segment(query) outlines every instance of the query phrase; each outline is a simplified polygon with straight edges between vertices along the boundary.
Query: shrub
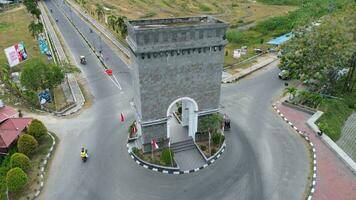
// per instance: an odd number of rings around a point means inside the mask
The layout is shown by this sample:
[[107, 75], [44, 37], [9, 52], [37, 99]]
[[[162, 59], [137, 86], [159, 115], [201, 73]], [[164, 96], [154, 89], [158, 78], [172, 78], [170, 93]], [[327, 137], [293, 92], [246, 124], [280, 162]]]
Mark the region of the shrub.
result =
[[213, 135], [212, 140], [215, 145], [221, 144], [224, 140], [224, 135], [221, 134], [221, 133], [217, 133]]
[[133, 147], [132, 150], [133, 154], [134, 154], [138, 157], [142, 159], [143, 157], [142, 151], [139, 151], [141, 150], [135, 147]]
[[26, 184], [28, 180], [28, 178], [26, 174], [21, 168], [17, 167], [16, 167], [14, 168], [13, 168], [7, 172], [6, 179], [7, 186], [9, 191], [20, 191]]
[[241, 43], [239, 44], [246, 42], [246, 36], [244, 32], [242, 32], [235, 30], [228, 30], [226, 33], [226, 37], [229, 42], [234, 43]]
[[206, 12], [211, 11], [211, 9], [208, 5], [204, 4], [200, 4], [199, 7], [201, 11]]
[[36, 138], [37, 140], [48, 133], [48, 131], [47, 129], [41, 121], [36, 119], [33, 119], [30, 125], [29, 124], [28, 132], [27, 130], [28, 134], [29, 134]]
[[173, 151], [167, 148], [164, 148], [161, 153], [161, 160], [164, 164], [169, 165], [173, 164], [172, 163], [173, 157], [174, 156], [173, 153], [174, 155]]
[[200, 145], [200, 149], [203, 151], [207, 150], [206, 149], [206, 146], [204, 145]]
[[20, 136], [17, 143], [18, 151], [27, 155], [28, 156], [32, 154], [36, 149], [38, 147], [38, 143], [36, 139], [32, 136], [27, 134], [24, 134]]
[[30, 160], [25, 154], [21, 153], [16, 153], [11, 156], [10, 163], [11, 168], [19, 167], [20, 168], [24, 171], [26, 171], [30, 170], [31, 167]]

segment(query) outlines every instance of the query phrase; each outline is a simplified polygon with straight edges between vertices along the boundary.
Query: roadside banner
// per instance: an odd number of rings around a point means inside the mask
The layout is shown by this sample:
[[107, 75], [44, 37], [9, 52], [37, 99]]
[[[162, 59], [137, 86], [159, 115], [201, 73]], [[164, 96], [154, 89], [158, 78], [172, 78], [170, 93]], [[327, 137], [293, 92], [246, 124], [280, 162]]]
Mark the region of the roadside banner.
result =
[[23, 42], [21, 42], [12, 46], [5, 49], [4, 48], [5, 54], [6, 56], [10, 67], [13, 67], [19, 64], [24, 61], [28, 58], [28, 55], [25, 46]]

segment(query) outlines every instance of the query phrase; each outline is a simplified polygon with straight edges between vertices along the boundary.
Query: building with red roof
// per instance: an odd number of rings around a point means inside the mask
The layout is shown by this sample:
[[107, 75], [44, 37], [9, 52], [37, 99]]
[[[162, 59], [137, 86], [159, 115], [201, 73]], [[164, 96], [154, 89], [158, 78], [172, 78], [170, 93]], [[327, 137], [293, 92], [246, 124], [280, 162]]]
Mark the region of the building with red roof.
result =
[[6, 119], [15, 117], [17, 113], [16, 110], [11, 107], [7, 106], [2, 106], [4, 107], [0, 107], [0, 123], [6, 120]]
[[4, 107], [0, 107], [0, 152], [2, 153], [6, 153], [9, 149], [28, 126], [31, 122], [33, 118], [15, 118], [16, 114], [17, 114], [16, 110], [12, 108], [7, 106], [2, 106]]

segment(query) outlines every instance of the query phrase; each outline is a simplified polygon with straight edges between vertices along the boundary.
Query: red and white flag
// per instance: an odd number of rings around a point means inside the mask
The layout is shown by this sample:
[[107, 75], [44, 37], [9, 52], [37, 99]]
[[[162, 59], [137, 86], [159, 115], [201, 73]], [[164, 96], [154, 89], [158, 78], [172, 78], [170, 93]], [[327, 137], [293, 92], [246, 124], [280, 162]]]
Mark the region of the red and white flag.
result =
[[120, 117], [120, 121], [123, 122], [124, 122], [125, 118], [124, 120], [124, 116], [121, 112]]
[[137, 133], [137, 129], [135, 124], [132, 128], [132, 131], [135, 135]]
[[151, 145], [153, 150], [160, 148], [159, 147], [157, 144], [156, 140], [157, 139], [153, 138], [151, 140]]

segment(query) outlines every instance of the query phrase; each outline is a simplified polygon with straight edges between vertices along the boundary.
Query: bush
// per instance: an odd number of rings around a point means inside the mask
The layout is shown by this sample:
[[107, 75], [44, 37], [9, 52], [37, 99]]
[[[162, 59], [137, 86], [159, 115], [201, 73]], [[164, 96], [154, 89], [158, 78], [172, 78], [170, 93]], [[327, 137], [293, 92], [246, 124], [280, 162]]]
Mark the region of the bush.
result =
[[278, 36], [282, 34], [290, 32], [293, 27], [293, 23], [294, 24], [288, 16], [276, 16], [278, 17], [273, 17], [263, 21], [257, 23], [256, 28], [257, 31], [264, 34], [268, 34], [271, 32], [273, 32], [273, 36]]
[[38, 143], [36, 139], [32, 136], [27, 134], [22, 134], [18, 140], [17, 144], [18, 152], [26, 154], [28, 156], [32, 154], [36, 149], [38, 147]]
[[207, 150], [206, 149], [206, 146], [204, 145], [200, 145], [200, 149], [203, 151]]
[[12, 155], [10, 161], [10, 167], [13, 168], [18, 167], [22, 169], [23, 171], [27, 171], [31, 169], [30, 159], [24, 154], [22, 153], [16, 153]]
[[204, 4], [200, 4], [199, 7], [201, 11], [206, 12], [211, 11], [211, 9], [208, 5]]
[[27, 133], [31, 135], [37, 139], [37, 140], [48, 133], [48, 131], [47, 129], [41, 121], [36, 119], [33, 119], [30, 125], [29, 126]]
[[239, 44], [246, 42], [246, 36], [244, 32], [242, 32], [235, 30], [228, 30], [226, 33], [226, 37], [229, 42], [234, 43], [241, 43]]
[[173, 151], [167, 148], [164, 148], [161, 153], [161, 160], [164, 164], [169, 165], [173, 164], [172, 163], [173, 158], [174, 154]]
[[28, 180], [28, 178], [26, 174], [21, 168], [17, 167], [16, 167], [14, 168], [13, 168], [7, 172], [6, 179], [7, 186], [9, 191], [20, 191], [26, 184]]
[[224, 135], [221, 134], [221, 133], [217, 133], [213, 135], [212, 140], [215, 145], [217, 145], [221, 144], [224, 140]]

